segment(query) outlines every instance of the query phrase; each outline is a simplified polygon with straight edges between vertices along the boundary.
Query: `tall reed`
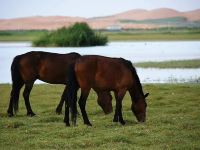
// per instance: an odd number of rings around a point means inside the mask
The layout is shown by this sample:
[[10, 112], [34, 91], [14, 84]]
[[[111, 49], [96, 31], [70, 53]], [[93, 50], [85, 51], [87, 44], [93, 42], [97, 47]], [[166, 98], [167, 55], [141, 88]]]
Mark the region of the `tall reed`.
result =
[[75, 23], [74, 25], [67, 28], [65, 27], [60, 28], [54, 31], [53, 31], [46, 33], [38, 39], [34, 40], [33, 42], [33, 46], [37, 46], [46, 47], [48, 46], [53, 47], [74, 47], [89, 46], [106, 45], [108, 41], [107, 37], [101, 34], [94, 31], [89, 27], [87, 23]]

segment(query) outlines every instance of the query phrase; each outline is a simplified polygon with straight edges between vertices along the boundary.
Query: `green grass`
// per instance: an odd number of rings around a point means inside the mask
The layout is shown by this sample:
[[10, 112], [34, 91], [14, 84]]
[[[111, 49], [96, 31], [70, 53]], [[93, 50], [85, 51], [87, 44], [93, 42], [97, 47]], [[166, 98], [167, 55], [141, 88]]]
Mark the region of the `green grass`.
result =
[[0, 41], [4, 42], [11, 41], [30, 41], [34, 40], [43, 35], [48, 32], [44, 30], [30, 30], [24, 31], [18, 30], [20, 31], [0, 31]]
[[147, 68], [200, 68], [200, 59], [194, 59], [192, 60], [185, 60], [169, 61], [153, 62], [148, 62], [134, 63], [134, 66], [138, 67]]
[[121, 32], [104, 32], [105, 35], [107, 35], [109, 40], [112, 41], [165, 41], [188, 40], [200, 40], [200, 28], [158, 28], [156, 29], [138, 29], [128, 30]]
[[[113, 32], [103, 31], [102, 35], [108, 36], [109, 41], [156, 41], [162, 41], [167, 40], [171, 41], [178, 40], [200, 40], [200, 28], [161, 28], [159, 29], [139, 29], [129, 30], [125, 30], [121, 32]], [[48, 32], [44, 30], [37, 30], [35, 31], [0, 31], [0, 41], [32, 41], [37, 39], [43, 35], [47, 34]]]
[[33, 46], [40, 47], [74, 47], [93, 46], [97, 46], [106, 45], [108, 41], [107, 37], [103, 35], [100, 34], [100, 32], [97, 33], [88, 26], [88, 24], [83, 22], [84, 23], [76, 23], [73, 25], [67, 28], [63, 27], [56, 30], [43, 35], [32, 42], [33, 44]]
[[22, 97], [20, 97], [20, 104], [18, 116], [11, 118], [6, 117], [6, 113], [11, 85], [0, 84], [0, 145], [1, 149], [92, 149], [90, 150], [97, 149], [101, 150], [104, 149], [181, 149], [200, 149], [200, 111], [199, 107], [200, 89], [200, 84], [148, 84], [144, 85], [144, 91], [151, 93], [148, 99], [147, 120], [146, 124], [138, 124], [130, 109], [130, 98], [128, 94], [125, 97], [123, 103], [123, 114], [124, 118], [127, 122], [126, 126], [122, 126], [117, 123], [112, 123], [113, 113], [105, 116], [97, 104], [96, 100], [96, 96], [93, 91], [88, 98], [87, 107], [87, 111], [93, 127], [88, 127], [84, 125], [80, 115], [78, 118], [78, 127], [65, 127], [63, 120], [63, 115], [57, 116], [54, 111], [64, 87], [57, 85], [49, 85], [45, 84], [39, 85], [35, 85], [30, 97], [33, 110], [37, 113], [37, 116], [31, 118], [26, 116], [26, 113]]
[[106, 33], [107, 36], [110, 41], [174, 41], [179, 40], [183, 41], [188, 40], [200, 40], [200, 33], [172, 33], [168, 32], [170, 33]]
[[138, 20], [120, 20], [121, 23], [127, 23], [142, 24], [170, 24], [183, 23], [188, 22], [186, 18], [184, 17], [172, 17], [170, 18], [166, 18], [154, 19]]

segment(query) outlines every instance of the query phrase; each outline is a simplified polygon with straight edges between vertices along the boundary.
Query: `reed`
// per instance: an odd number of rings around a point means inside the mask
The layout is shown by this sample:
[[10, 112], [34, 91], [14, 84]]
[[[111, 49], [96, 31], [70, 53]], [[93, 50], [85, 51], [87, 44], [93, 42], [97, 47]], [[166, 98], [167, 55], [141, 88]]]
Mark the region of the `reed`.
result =
[[102, 35], [99, 33], [95, 32], [85, 23], [75, 23], [74, 25], [67, 28], [65, 27], [63, 27], [54, 31], [46, 33], [44, 35], [37, 39], [33, 41], [33, 46], [40, 47], [76, 47], [89, 46], [106, 45], [108, 41], [107, 37]]

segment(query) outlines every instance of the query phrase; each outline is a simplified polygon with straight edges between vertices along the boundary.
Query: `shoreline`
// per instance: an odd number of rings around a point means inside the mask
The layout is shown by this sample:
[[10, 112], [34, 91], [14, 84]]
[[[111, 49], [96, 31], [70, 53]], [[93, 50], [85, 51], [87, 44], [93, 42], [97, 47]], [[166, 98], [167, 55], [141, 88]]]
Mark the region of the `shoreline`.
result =
[[[96, 31], [97, 33], [100, 32], [102, 35], [107, 36], [109, 41], [196, 41], [194, 40], [200, 41], [200, 28], [178, 28], [176, 29], [155, 29], [147, 30], [149, 29], [140, 30], [134, 29], [136, 30], [132, 30], [112, 31], [114, 32], [108, 31]], [[33, 41], [37, 39], [50, 31], [42, 30], [17, 30], [11, 31], [7, 30], [9, 31], [0, 31], [0, 41]]]

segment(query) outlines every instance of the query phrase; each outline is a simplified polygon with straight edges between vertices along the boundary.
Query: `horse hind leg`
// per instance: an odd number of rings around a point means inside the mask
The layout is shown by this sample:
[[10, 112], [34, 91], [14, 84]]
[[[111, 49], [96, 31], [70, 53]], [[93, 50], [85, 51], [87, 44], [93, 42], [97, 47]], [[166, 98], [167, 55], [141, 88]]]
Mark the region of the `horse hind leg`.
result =
[[88, 117], [87, 113], [85, 109], [87, 97], [88, 97], [90, 90], [83, 90], [82, 89], [81, 94], [79, 101], [79, 106], [81, 110], [82, 116], [84, 121], [84, 125], [85, 124], [89, 126], [93, 126], [92, 125], [89, 120]]
[[127, 90], [121, 90], [117, 92], [115, 92], [116, 104], [115, 114], [114, 115], [113, 122], [118, 122], [118, 121], [123, 125], [125, 125], [125, 122], [122, 115], [122, 101], [125, 95], [126, 91]]
[[13, 108], [15, 109], [15, 113], [17, 112], [18, 108], [19, 97], [20, 91], [22, 87], [24, 84], [22, 81], [17, 81], [19, 82], [13, 82], [12, 89], [10, 95], [10, 101], [9, 106], [7, 112], [9, 117], [10, 117], [14, 116], [13, 112]]
[[60, 115], [62, 113], [62, 109], [64, 102], [66, 98], [66, 94], [67, 90], [66, 92], [66, 86], [65, 88], [62, 95], [59, 103], [56, 109], [56, 113]]
[[25, 88], [23, 93], [24, 101], [25, 99], [25, 104], [27, 111], [27, 116], [31, 116], [31, 117], [35, 115], [35, 114], [32, 110], [29, 99], [30, 93], [32, 89], [34, 82], [35, 81], [28, 83], [25, 84]]

